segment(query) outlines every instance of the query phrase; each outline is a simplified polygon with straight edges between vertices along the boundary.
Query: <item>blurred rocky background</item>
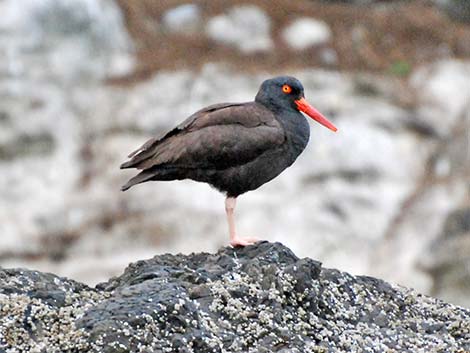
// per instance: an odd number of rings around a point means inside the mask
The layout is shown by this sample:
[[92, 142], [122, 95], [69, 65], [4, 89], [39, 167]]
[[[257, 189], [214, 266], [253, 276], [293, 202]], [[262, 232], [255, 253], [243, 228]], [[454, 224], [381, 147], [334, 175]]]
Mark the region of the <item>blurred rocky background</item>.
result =
[[304, 83], [307, 98], [340, 128], [336, 135], [313, 123], [310, 145], [295, 164], [274, 181], [238, 199], [237, 220], [240, 233], [285, 243], [299, 256], [308, 256], [340, 270], [380, 277], [470, 308], [470, 1], [461, 0], [372, 1], [255, 0], [180, 1], [70, 0], [0, 0], [0, 266], [23, 267], [51, 272], [93, 284], [120, 273], [129, 262], [166, 252], [214, 251], [228, 241], [222, 195], [207, 186], [189, 181], [145, 184], [123, 194], [118, 189], [134, 172], [118, 170], [128, 153], [154, 135], [171, 128], [195, 110], [215, 102], [252, 100], [262, 80], [277, 74], [295, 75]]

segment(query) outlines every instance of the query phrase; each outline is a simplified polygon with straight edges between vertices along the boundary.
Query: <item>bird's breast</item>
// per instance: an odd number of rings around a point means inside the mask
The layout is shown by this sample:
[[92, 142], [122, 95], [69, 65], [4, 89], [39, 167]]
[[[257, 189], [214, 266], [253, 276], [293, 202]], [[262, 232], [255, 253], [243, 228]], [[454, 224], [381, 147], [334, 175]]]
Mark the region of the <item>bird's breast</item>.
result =
[[286, 136], [286, 147], [289, 151], [289, 152], [295, 160], [298, 156], [304, 150], [308, 143], [310, 135], [310, 128], [308, 123], [304, 116], [300, 113], [296, 114], [292, 114], [288, 116], [281, 120], [282, 125]]

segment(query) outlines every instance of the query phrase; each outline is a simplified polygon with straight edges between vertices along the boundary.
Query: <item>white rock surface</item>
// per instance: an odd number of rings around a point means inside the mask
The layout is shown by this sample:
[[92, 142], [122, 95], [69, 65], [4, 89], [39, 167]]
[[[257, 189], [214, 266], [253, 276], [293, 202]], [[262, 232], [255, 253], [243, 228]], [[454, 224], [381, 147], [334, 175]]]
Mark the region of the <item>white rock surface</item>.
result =
[[323, 21], [308, 17], [304, 17], [295, 20], [286, 27], [282, 32], [283, 40], [292, 48], [296, 50], [303, 50], [313, 46], [324, 44], [330, 41], [332, 37], [332, 33], [328, 24]]
[[270, 30], [271, 24], [271, 20], [265, 12], [257, 6], [252, 5], [236, 6], [229, 10], [226, 14], [222, 14], [209, 19], [206, 26], [206, 32], [209, 38], [221, 43], [235, 46], [243, 52], [250, 53], [270, 50], [273, 46]]
[[168, 10], [163, 14], [162, 19], [162, 23], [165, 29], [171, 32], [191, 34], [197, 31], [201, 28], [202, 24], [201, 12], [199, 7], [195, 4], [184, 4]]
[[334, 65], [338, 64], [338, 56], [335, 50], [331, 48], [321, 48], [323, 49], [319, 52], [319, 56], [322, 62], [326, 65]]
[[413, 74], [410, 80], [411, 85], [419, 92], [422, 103], [419, 110], [419, 114], [433, 126], [437, 132], [443, 136], [448, 136], [451, 130], [454, 126], [463, 110], [470, 111], [470, 62], [451, 60], [445, 60], [423, 67]]
[[[122, 75], [130, 71], [133, 66], [133, 57], [129, 55], [132, 50], [132, 44], [128, 35], [124, 28], [122, 16], [116, 4], [109, 0], [45, 0], [41, 1], [29, 0], [20, 1], [10, 0], [5, 0], [0, 3], [0, 12], [2, 16], [0, 36], [0, 57], [4, 58], [0, 64], [2, 70], [13, 76], [27, 75], [36, 77], [50, 75], [61, 81], [70, 81], [101, 78], [114, 75]], [[34, 65], [30, 67], [32, 61], [41, 61], [43, 65]]]

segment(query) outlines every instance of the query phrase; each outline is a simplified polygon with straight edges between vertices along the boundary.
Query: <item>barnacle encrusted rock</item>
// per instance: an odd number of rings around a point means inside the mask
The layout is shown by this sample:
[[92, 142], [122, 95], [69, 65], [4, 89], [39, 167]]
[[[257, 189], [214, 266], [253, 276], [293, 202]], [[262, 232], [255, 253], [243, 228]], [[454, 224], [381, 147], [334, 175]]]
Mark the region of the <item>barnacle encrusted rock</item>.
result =
[[285, 352], [470, 352], [470, 311], [418, 294], [412, 290], [392, 285], [371, 277], [354, 276], [335, 270], [322, 268], [320, 263], [310, 259], [299, 259], [283, 244], [263, 242], [244, 248], [223, 248], [216, 254], [163, 255], [131, 264], [122, 275], [92, 288], [68, 279], [34, 271], [14, 269], [0, 269], [0, 352]]

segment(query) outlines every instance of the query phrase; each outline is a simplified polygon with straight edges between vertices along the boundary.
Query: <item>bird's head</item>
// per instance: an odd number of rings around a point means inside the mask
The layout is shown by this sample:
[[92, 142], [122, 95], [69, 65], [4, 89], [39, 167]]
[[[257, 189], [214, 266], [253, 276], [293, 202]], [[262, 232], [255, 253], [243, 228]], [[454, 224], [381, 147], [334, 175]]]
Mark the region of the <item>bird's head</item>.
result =
[[293, 77], [287, 76], [281, 76], [266, 80], [262, 84], [254, 100], [274, 110], [293, 109], [304, 113], [316, 121], [333, 131], [337, 131], [337, 128], [320, 113], [307, 102], [304, 96], [304, 89], [300, 81]]

